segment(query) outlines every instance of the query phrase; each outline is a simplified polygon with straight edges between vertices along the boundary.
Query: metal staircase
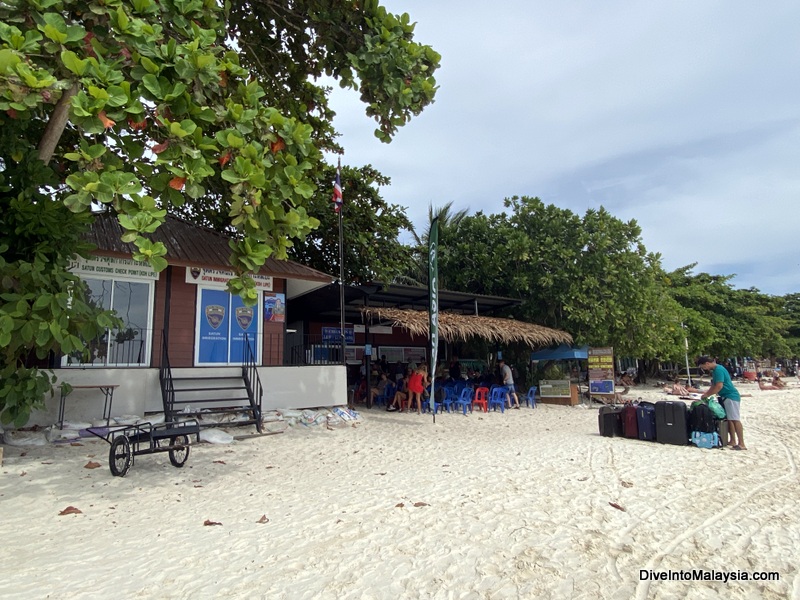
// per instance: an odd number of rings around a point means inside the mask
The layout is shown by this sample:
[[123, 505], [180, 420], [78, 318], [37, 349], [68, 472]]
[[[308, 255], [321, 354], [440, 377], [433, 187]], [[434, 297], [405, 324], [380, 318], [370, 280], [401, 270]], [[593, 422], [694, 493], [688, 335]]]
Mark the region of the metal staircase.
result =
[[[165, 417], [168, 422], [175, 421], [185, 418], [197, 418], [201, 428], [220, 426], [229, 427], [255, 425], [258, 432], [262, 434], [262, 410], [263, 388], [258, 374], [255, 355], [246, 338], [244, 363], [241, 367], [180, 368], [171, 369], [166, 343], [162, 343], [162, 354], [159, 374]], [[233, 420], [217, 421], [209, 416], [237, 413], [240, 417]]]

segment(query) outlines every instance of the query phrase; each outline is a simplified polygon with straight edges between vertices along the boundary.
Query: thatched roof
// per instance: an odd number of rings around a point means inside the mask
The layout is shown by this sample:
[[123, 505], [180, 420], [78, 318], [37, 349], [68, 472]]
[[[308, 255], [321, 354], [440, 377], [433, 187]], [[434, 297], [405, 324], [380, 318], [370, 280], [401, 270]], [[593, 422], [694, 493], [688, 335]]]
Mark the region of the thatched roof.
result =
[[[439, 312], [439, 335], [448, 342], [461, 340], [465, 341], [472, 337], [479, 337], [492, 341], [504, 343], [523, 343], [535, 348], [563, 343], [572, 343], [572, 336], [565, 332], [512, 319], [467, 315]], [[361, 309], [365, 318], [391, 322], [393, 326], [399, 327], [414, 335], [429, 336], [429, 317], [426, 311], [371, 307], [366, 307]]]

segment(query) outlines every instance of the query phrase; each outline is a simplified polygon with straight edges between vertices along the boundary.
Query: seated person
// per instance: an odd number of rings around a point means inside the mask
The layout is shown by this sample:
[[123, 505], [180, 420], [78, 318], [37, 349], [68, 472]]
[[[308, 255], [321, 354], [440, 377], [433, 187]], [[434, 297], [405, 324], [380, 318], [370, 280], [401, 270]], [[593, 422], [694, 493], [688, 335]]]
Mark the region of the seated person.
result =
[[634, 381], [633, 380], [627, 372], [622, 374], [620, 378], [620, 382], [623, 386], [627, 387], [631, 387], [635, 385]]
[[782, 389], [786, 387], [786, 383], [781, 379], [780, 375], [776, 374], [773, 378], [772, 383], [772, 385], [779, 389]]
[[358, 403], [364, 401], [365, 401], [367, 388], [366, 387], [366, 379], [362, 379], [357, 385], [354, 394], [354, 402]]
[[393, 411], [402, 410], [405, 404], [408, 400], [408, 391], [407, 387], [411, 374], [411, 370], [410, 368], [406, 371], [406, 375], [397, 383], [397, 389], [391, 403], [387, 407], [387, 411]]
[[370, 398], [373, 403], [376, 397], [383, 395], [384, 392], [389, 382], [387, 373], [381, 373], [380, 380], [376, 386], [371, 388], [371, 393]]

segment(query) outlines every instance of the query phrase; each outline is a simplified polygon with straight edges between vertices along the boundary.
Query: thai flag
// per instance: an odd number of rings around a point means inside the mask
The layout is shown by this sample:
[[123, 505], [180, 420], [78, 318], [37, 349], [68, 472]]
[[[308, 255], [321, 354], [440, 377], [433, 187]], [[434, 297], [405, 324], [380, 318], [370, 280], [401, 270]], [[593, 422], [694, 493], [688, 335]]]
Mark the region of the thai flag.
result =
[[343, 197], [341, 185], [340, 174], [341, 167], [339, 166], [337, 169], [336, 177], [333, 190], [333, 194], [332, 201], [334, 204], [334, 209], [337, 214], [340, 210], [343, 202]]

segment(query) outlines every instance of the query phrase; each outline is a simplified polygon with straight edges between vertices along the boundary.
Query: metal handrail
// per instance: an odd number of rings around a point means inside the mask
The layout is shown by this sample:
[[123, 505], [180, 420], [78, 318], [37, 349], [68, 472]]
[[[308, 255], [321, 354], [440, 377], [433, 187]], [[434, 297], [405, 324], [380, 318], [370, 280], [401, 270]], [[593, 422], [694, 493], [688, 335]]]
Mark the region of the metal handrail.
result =
[[256, 427], [258, 432], [262, 433], [261, 412], [263, 393], [263, 388], [257, 368], [256, 354], [250, 344], [249, 339], [249, 335], [245, 333], [245, 339], [242, 369], [242, 376], [246, 386], [247, 392], [253, 412]]
[[159, 378], [166, 421], [174, 421], [174, 410], [175, 392], [170, 364], [168, 354], [166, 332], [162, 332], [162, 351], [159, 369]]

